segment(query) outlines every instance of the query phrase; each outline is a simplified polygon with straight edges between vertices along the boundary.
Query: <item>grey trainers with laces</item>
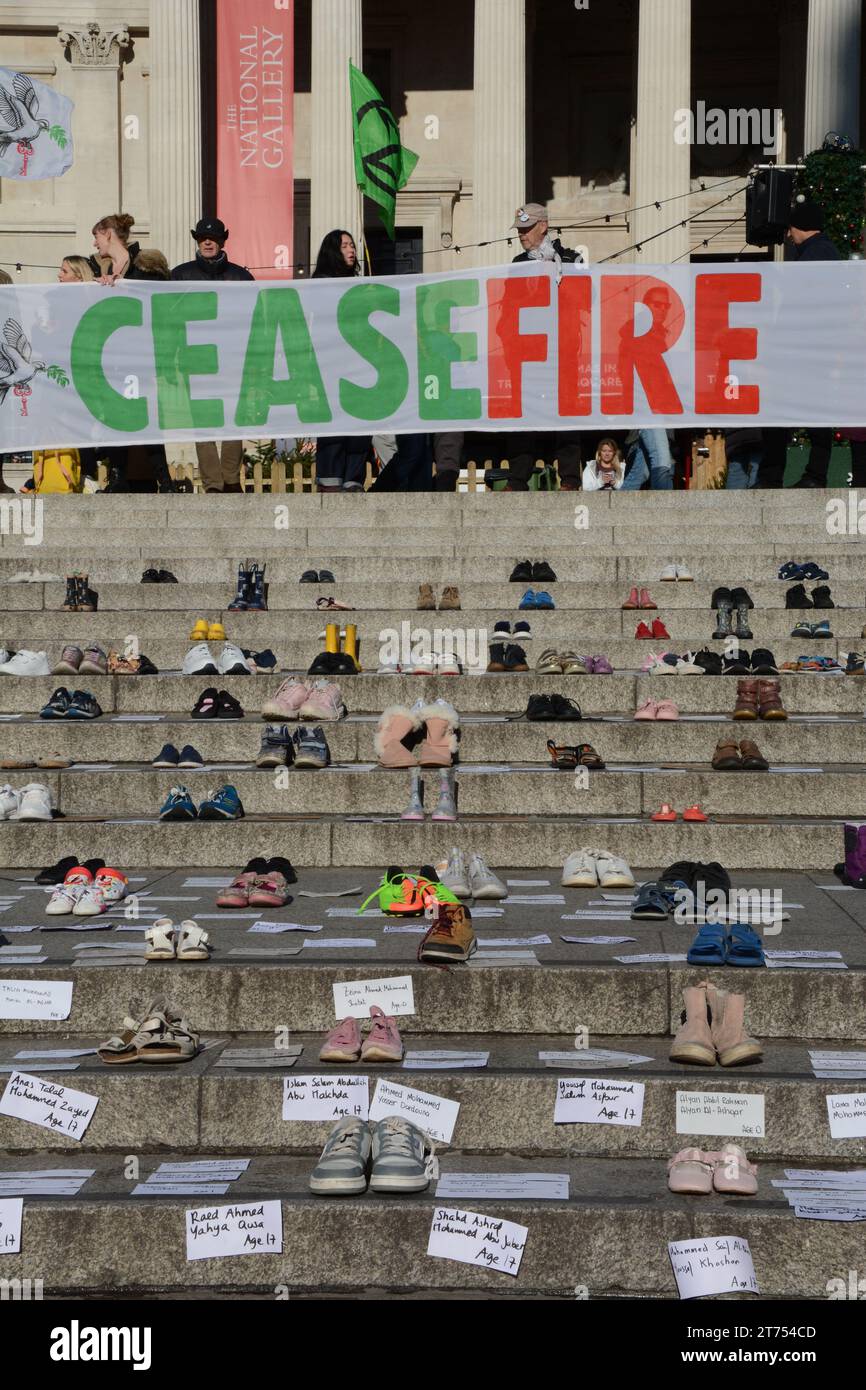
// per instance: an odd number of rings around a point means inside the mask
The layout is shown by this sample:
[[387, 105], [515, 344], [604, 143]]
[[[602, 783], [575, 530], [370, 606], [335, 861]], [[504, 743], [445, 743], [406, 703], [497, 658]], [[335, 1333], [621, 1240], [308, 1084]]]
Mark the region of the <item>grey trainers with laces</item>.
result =
[[353, 1116], [346, 1116], [334, 1126], [325, 1144], [320, 1159], [309, 1180], [309, 1188], [314, 1194], [327, 1196], [342, 1195], [355, 1195], [365, 1192], [367, 1185], [366, 1171], [371, 1151], [372, 1137], [367, 1123]]
[[466, 856], [463, 850], [457, 847], [452, 847], [446, 865], [436, 865], [437, 871], [441, 882], [447, 887], [459, 898], [468, 898], [472, 896], [467, 865]]
[[373, 1124], [372, 1145], [372, 1170], [370, 1180], [370, 1190], [385, 1192], [411, 1192], [426, 1190], [434, 1173], [433, 1155], [434, 1145], [426, 1135], [408, 1121], [397, 1116], [389, 1116]]
[[469, 865], [469, 882], [474, 900], [500, 900], [506, 898], [508, 891], [506, 886], [489, 868], [481, 856], [477, 854], [472, 854]]

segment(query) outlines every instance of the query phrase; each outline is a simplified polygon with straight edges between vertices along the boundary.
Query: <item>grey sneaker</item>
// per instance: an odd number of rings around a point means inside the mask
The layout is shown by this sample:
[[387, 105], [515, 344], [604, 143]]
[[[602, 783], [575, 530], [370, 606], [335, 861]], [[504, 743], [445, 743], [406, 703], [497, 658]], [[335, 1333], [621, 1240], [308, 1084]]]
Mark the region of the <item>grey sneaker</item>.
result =
[[374, 1123], [372, 1138], [372, 1169], [369, 1186], [372, 1191], [403, 1192], [424, 1191], [428, 1186], [433, 1172], [428, 1170], [427, 1154], [432, 1157], [434, 1146], [424, 1133], [402, 1117], [390, 1116]]
[[470, 860], [469, 869], [469, 882], [473, 898], [477, 900], [492, 899], [503, 899], [507, 897], [508, 891], [506, 885], [490, 870], [481, 856], [473, 853]]
[[345, 1116], [333, 1128], [325, 1144], [320, 1159], [309, 1180], [309, 1188], [314, 1194], [326, 1196], [341, 1195], [356, 1195], [365, 1191], [367, 1186], [366, 1170], [371, 1151], [372, 1138], [368, 1124], [354, 1116]]
[[454, 846], [450, 851], [446, 866], [436, 866], [440, 881], [446, 886], [459, 898], [468, 898], [472, 895], [464, 850]]
[[286, 766], [288, 761], [287, 752], [292, 746], [292, 739], [286, 726], [269, 724], [262, 735], [260, 750], [255, 762], [258, 768], [274, 768]]
[[294, 761], [297, 768], [306, 768], [323, 769], [330, 764], [330, 751], [321, 726], [311, 729], [301, 726], [292, 736], [295, 755]]
[[104, 650], [98, 645], [92, 645], [85, 649], [83, 658], [78, 669], [80, 674], [107, 674], [107, 656]]
[[63, 648], [61, 657], [52, 670], [52, 674], [77, 674], [80, 669], [84, 654], [78, 646], [68, 645]]

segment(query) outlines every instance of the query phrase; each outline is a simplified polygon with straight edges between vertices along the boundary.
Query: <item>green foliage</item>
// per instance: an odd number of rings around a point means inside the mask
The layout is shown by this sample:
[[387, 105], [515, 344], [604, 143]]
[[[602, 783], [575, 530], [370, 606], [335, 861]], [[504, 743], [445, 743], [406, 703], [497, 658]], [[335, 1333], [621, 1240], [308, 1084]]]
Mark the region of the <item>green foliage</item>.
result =
[[69, 385], [69, 379], [64, 370], [59, 365], [52, 365], [47, 368], [47, 376], [57, 384], [64, 388]]
[[866, 198], [864, 194], [864, 175], [860, 168], [866, 161], [863, 150], [856, 149], [851, 151], [815, 151], [808, 156], [796, 179], [796, 192], [817, 203], [825, 214], [825, 231], [845, 259], [850, 258], [852, 254], [862, 254], [864, 227], [866, 220]]
[[282, 451], [278, 454], [275, 440], [271, 439], [255, 441], [252, 452], [245, 450], [243, 456], [244, 463], [252, 467], [257, 463], [262, 465], [262, 475], [264, 480], [270, 479], [273, 464], [278, 461], [284, 464], [288, 473], [292, 472], [296, 463], [300, 461], [303, 466], [304, 477], [312, 477], [315, 467], [315, 441], [299, 437], [295, 442], [295, 446], [290, 452]]
[[66, 130], [62, 126], [54, 124], [49, 130], [49, 136], [61, 149], [65, 150], [68, 144], [68, 138]]

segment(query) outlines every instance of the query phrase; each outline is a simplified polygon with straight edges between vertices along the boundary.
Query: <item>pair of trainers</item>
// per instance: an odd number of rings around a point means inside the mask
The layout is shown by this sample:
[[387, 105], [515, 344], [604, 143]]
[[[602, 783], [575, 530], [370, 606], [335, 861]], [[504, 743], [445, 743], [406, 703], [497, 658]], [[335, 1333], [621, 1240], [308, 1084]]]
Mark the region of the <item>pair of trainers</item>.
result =
[[430, 865], [423, 865], [419, 872], [409, 871], [397, 866], [391, 866], [385, 871], [379, 884], [358, 908], [358, 914], [362, 915], [374, 898], [378, 898], [378, 909], [386, 915], [396, 917], [420, 917], [436, 903], [458, 905], [458, 899], [455, 893], [440, 880], [435, 869]]
[[381, 1008], [372, 1004], [370, 1008], [371, 1025], [366, 1037], [362, 1039], [359, 1019], [347, 1017], [328, 1033], [319, 1054], [319, 1060], [323, 1062], [338, 1063], [370, 1062], [393, 1063], [401, 1061], [403, 1056], [403, 1044], [394, 1018], [386, 1016]]
[[324, 679], [312, 681], [292, 677], [284, 680], [275, 693], [264, 702], [262, 709], [262, 717], [283, 721], [288, 720], [299, 720], [335, 722], [346, 717], [346, 709], [339, 686]]
[[673, 563], [665, 566], [660, 575], [661, 582], [693, 582], [694, 576], [685, 564], [679, 563]]
[[508, 896], [508, 888], [489, 868], [480, 854], [473, 853], [468, 857], [460, 847], [452, 847], [447, 860], [435, 866], [440, 879], [459, 899], [492, 900], [502, 900]]
[[810, 623], [805, 620], [801, 620], [795, 625], [790, 634], [792, 638], [815, 639], [823, 640], [832, 638], [833, 636], [829, 620], [824, 620], [817, 623]]
[[237, 820], [244, 816], [244, 809], [237, 791], [231, 784], [225, 784], [202, 802], [197, 810], [189, 791], [183, 784], [172, 787], [159, 813], [160, 820], [170, 822], [193, 820], [197, 818], [201, 820]]
[[322, 1196], [359, 1195], [367, 1190], [398, 1194], [425, 1191], [435, 1173], [434, 1144], [423, 1132], [402, 1117], [389, 1116], [376, 1122], [368, 1122], [353, 1116], [346, 1116], [335, 1124], [326, 1142], [318, 1163], [309, 1180], [310, 1192]]
[[54, 804], [51, 789], [45, 784], [31, 783], [17, 790], [8, 784], [0, 787], [0, 820], [19, 821], [52, 821]]
[[70, 691], [64, 687], [58, 687], [40, 711], [39, 718], [46, 719], [89, 720], [102, 717], [103, 711], [97, 700], [90, 692], [78, 690]]
[[218, 657], [213, 655], [206, 641], [198, 641], [187, 653], [182, 663], [181, 674], [186, 675], [217, 674], [228, 675], [250, 675], [249, 665], [242, 650], [236, 645], [226, 641]]
[[289, 886], [297, 881], [297, 875], [290, 861], [282, 856], [274, 856], [269, 859], [258, 857], [251, 859], [230, 885], [217, 894], [216, 906], [223, 909], [240, 909], [248, 907], [283, 907], [290, 899]]
[[204, 764], [200, 753], [191, 745], [185, 745], [180, 751], [171, 743], [166, 743], [160, 752], [152, 761], [151, 766], [158, 768], [170, 768], [175, 767], [193, 769], [203, 768]]
[[69, 644], [62, 649], [61, 657], [52, 670], [52, 674], [107, 674], [107, 656], [102, 648], [94, 644], [83, 650], [75, 644]]
[[329, 747], [321, 726], [310, 728], [302, 725], [292, 733], [286, 725], [269, 724], [262, 735], [259, 753], [256, 759], [256, 767], [264, 769], [288, 767], [322, 769], [328, 766], [331, 760]]
[[596, 888], [633, 887], [636, 882], [626, 861], [606, 850], [585, 847], [571, 853], [565, 860], [560, 883], [565, 887], [583, 887]]
[[55, 888], [45, 909], [47, 915], [55, 916], [60, 915], [91, 916], [103, 914], [126, 897], [129, 879], [119, 870], [104, 866], [93, 874], [86, 865], [77, 865], [67, 872], [62, 883]]
[[527, 560], [516, 564], [509, 577], [509, 582], [534, 583], [543, 583], [556, 582], [557, 576], [547, 561], [531, 562]]
[[519, 610], [554, 610], [556, 605], [550, 593], [546, 590], [536, 591], [528, 589], [522, 597], [518, 606]]

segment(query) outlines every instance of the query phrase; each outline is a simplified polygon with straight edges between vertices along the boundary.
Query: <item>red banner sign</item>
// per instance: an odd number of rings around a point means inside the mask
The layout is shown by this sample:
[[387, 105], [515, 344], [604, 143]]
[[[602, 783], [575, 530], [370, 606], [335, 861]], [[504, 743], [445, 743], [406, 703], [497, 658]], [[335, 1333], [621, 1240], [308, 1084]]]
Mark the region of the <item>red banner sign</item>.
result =
[[217, 86], [218, 134], [217, 213], [231, 232], [226, 249], [229, 258], [250, 268], [257, 278], [286, 278], [292, 274], [293, 236], [293, 0], [217, 0]]

